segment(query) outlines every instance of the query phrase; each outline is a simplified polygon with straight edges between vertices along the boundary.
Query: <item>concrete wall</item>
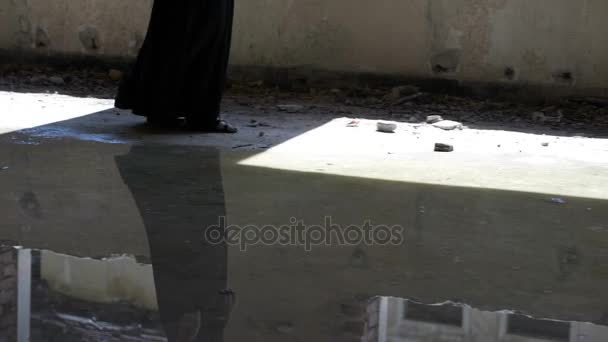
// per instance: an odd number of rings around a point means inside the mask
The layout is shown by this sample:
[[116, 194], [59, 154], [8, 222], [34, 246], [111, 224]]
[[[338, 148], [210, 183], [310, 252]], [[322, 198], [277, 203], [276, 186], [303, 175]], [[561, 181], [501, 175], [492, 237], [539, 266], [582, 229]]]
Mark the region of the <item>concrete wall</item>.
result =
[[[605, 92], [608, 87], [608, 64], [604, 63], [608, 52], [608, 27], [604, 19], [608, 11], [608, 2], [601, 0], [382, 0], [375, 1], [360, 0], [237, 0], [236, 25], [232, 63], [237, 65], [282, 67], [305, 66], [322, 70], [391, 74], [420, 78], [438, 77], [459, 80], [556, 86], [564, 92], [583, 89]], [[42, 53], [71, 53], [110, 56], [134, 56], [144, 36], [152, 0], [54, 0], [0, 0], [0, 48], [33, 50]]]

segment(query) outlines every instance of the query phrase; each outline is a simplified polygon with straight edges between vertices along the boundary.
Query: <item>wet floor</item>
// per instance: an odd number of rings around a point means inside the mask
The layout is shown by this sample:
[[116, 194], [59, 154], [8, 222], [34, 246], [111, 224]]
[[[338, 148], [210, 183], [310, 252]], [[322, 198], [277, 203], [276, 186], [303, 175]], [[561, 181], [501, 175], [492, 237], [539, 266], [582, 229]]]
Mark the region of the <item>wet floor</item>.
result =
[[248, 165], [242, 162], [259, 152], [158, 144], [130, 144], [58, 139], [42, 143], [0, 144], [0, 240], [3, 246], [0, 260], [3, 277], [0, 281], [0, 339], [42, 341], [537, 341], [608, 341], [608, 254], [608, 201], [546, 194], [389, 181], [316, 172], [298, 172]]

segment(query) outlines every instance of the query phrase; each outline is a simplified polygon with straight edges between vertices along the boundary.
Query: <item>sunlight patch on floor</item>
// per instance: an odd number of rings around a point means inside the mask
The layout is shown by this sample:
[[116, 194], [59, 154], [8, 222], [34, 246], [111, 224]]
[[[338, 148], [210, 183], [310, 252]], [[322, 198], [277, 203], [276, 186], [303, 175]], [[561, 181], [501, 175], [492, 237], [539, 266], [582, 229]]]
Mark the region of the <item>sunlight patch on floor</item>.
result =
[[[426, 125], [401, 124], [395, 134], [387, 134], [375, 132], [375, 121], [363, 120], [358, 128], [347, 128], [348, 119], [341, 117], [274, 147], [264, 152], [240, 161], [239, 165], [306, 172], [406, 182], [504, 190], [604, 199], [608, 199], [608, 140], [550, 136], [500, 131], [469, 130], [445, 131]], [[454, 144], [454, 153], [438, 153], [433, 151], [434, 142]]]
[[0, 134], [39, 126], [84, 116], [97, 112], [109, 109], [113, 107], [112, 101], [92, 98], [82, 98], [53, 94], [17, 93], [0, 91]]

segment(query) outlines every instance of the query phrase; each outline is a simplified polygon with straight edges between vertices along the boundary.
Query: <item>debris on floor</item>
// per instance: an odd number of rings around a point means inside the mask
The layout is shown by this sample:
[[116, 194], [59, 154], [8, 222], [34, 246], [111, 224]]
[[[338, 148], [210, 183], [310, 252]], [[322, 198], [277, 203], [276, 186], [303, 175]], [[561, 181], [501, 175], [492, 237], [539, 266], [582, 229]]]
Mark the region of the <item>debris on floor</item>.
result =
[[435, 152], [453, 152], [454, 150], [453, 146], [448, 144], [438, 143], [436, 143], [435, 146]]
[[415, 95], [419, 93], [419, 88], [415, 86], [409, 85], [402, 85], [404, 86], [400, 86], [392, 88], [391, 93], [387, 95], [389, 99], [393, 100], [395, 101], [400, 99], [405, 96]]
[[123, 72], [119, 70], [115, 69], [111, 69], [108, 73], [108, 77], [113, 81], [120, 81], [123, 77]]
[[563, 112], [560, 110], [555, 111], [550, 114], [548, 114], [548, 112], [553, 110], [553, 108], [549, 107], [551, 108], [548, 108], [543, 111], [539, 111], [532, 113], [532, 120], [536, 122], [545, 123], [560, 123], [562, 120], [564, 116]]
[[544, 147], [548, 147], [549, 146], [549, 142], [543, 142], [541, 145]]
[[65, 84], [65, 79], [59, 76], [52, 76], [48, 78], [48, 81], [56, 85], [61, 85]]
[[571, 98], [570, 101], [577, 103], [585, 104], [589, 104], [593, 105], [598, 106], [608, 107], [608, 98], [598, 97], [583, 97], [581, 98]]
[[395, 101], [392, 105], [395, 106], [404, 104], [420, 97], [424, 95], [423, 93], [416, 93], [416, 94], [405, 96]]
[[297, 113], [303, 111], [305, 107], [301, 105], [293, 104], [287, 104], [285, 105], [277, 105], [277, 109], [280, 111], [282, 111], [290, 113]]
[[448, 130], [463, 129], [463, 127], [462, 123], [450, 120], [444, 120], [442, 121], [436, 122], [432, 124], [434, 127], [439, 128], [444, 130]]
[[250, 124], [249, 124], [245, 126], [253, 128], [262, 127], [270, 127], [270, 125], [266, 123], [257, 121], [252, 119], [251, 121], [250, 119]]
[[3, 171], [9, 169], [9, 167], [7, 166], [2, 166], [1, 168], [0, 166], [0, 171]]
[[239, 144], [241, 145], [236, 145], [231, 148], [233, 149], [237, 149], [241, 148], [250, 147], [254, 145], [252, 144]]
[[424, 95], [420, 91], [418, 87], [410, 85], [405, 85], [392, 88], [390, 92], [383, 97], [384, 102], [391, 106], [395, 106], [400, 105], [413, 100]]
[[350, 127], [359, 127], [360, 123], [360, 120], [353, 120], [351, 121], [345, 126]]
[[443, 121], [443, 119], [441, 115], [430, 115], [428, 116], [427, 117], [426, 122], [430, 124], [433, 124], [438, 122]]
[[397, 128], [397, 124], [393, 123], [383, 122], [378, 122], [377, 125], [377, 131], [384, 133], [394, 133]]
[[559, 197], [554, 197], [546, 199], [550, 202], [558, 204], [565, 204], [568, 202], [564, 199]]
[[255, 80], [257, 81], [253, 81], [246, 83], [251, 87], [263, 87], [265, 82], [263, 81], [265, 80]]

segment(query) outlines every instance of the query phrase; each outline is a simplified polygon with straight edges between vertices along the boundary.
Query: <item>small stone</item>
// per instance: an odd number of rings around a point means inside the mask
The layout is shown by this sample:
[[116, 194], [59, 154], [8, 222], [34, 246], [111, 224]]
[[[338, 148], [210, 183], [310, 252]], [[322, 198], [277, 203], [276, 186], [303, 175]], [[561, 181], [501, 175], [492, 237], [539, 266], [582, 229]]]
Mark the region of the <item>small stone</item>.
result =
[[302, 111], [305, 107], [301, 105], [294, 104], [290, 104], [288, 105], [277, 105], [277, 109], [280, 111], [284, 111], [290, 113], [296, 113]]
[[261, 137], [263, 137], [265, 134], [265, 132], [261, 131], [263, 132], [259, 132], [258, 136]]
[[436, 143], [435, 146], [435, 152], [453, 152], [454, 150], [453, 146], [448, 144], [438, 143]]
[[563, 111], [559, 110], [554, 114], [556, 115], [547, 115], [546, 113], [542, 112], [536, 112], [532, 113], [532, 120], [537, 122], [546, 123], [546, 122], [559, 123], [563, 118]]
[[463, 127], [462, 123], [454, 121], [448, 120], [443, 120], [432, 124], [434, 127], [446, 130], [462, 129]]
[[544, 122], [545, 118], [545, 114], [542, 112], [535, 112], [533, 113], [532, 113], [531, 117], [533, 121], [539, 121]]
[[123, 77], [123, 72], [119, 70], [115, 69], [111, 69], [108, 73], [109, 78], [113, 81], [120, 81]]
[[442, 121], [443, 121], [443, 119], [441, 115], [428, 115], [426, 121], [430, 124], [436, 123]]
[[416, 94], [419, 92], [419, 88], [414, 86], [409, 85], [405, 85], [403, 86], [393, 87], [389, 96], [394, 100], [397, 100], [404, 96], [406, 96]]
[[377, 125], [377, 131], [385, 133], [394, 133], [397, 128], [397, 124], [393, 123], [383, 122], [378, 122]]
[[360, 123], [360, 120], [354, 120], [350, 121], [347, 125], [347, 127], [359, 127]]
[[543, 142], [541, 145], [544, 147], [548, 147], [549, 146], [549, 142]]
[[64, 85], [65, 83], [64, 79], [62, 77], [58, 76], [53, 76], [48, 78], [48, 81], [56, 85]]

